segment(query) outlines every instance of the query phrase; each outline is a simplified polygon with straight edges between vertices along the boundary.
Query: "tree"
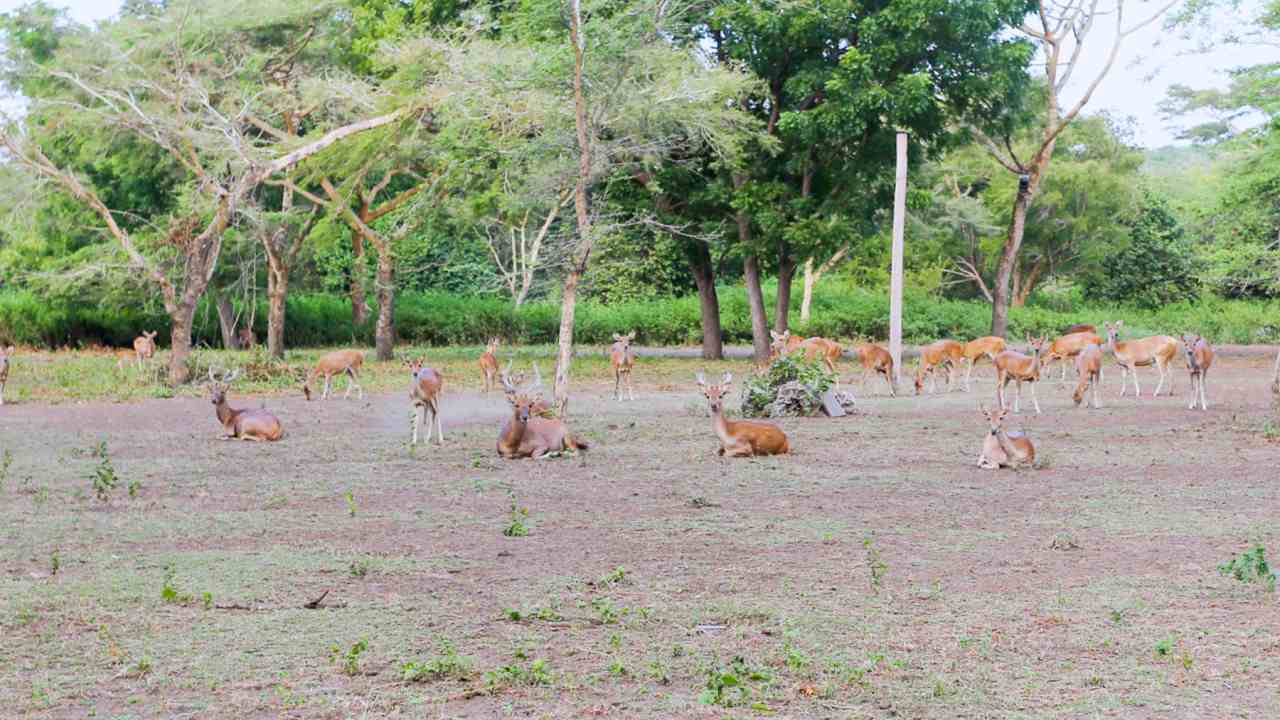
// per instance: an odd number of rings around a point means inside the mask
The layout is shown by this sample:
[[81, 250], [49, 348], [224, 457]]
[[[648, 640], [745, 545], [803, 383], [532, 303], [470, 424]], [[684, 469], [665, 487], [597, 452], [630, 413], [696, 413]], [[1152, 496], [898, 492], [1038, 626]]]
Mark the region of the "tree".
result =
[[1148, 193], [1144, 199], [1141, 211], [1131, 224], [1130, 240], [1126, 245], [1103, 259], [1104, 270], [1088, 278], [1085, 290], [1092, 296], [1116, 302], [1131, 302], [1152, 309], [1166, 304], [1196, 299], [1198, 287], [1192, 249], [1182, 228], [1163, 199]]

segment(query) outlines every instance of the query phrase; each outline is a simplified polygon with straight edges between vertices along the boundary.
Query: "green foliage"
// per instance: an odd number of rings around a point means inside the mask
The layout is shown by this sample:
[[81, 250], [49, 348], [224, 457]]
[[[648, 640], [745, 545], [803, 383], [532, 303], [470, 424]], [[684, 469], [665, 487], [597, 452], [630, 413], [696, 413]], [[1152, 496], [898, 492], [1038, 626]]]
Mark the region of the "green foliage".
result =
[[333, 644], [330, 650], [330, 663], [338, 665], [341, 672], [352, 677], [361, 673], [360, 664], [362, 654], [368, 650], [369, 644], [367, 638], [362, 638], [351, 645], [345, 652], [339, 644]]
[[727, 666], [717, 665], [708, 668], [705, 688], [699, 695], [699, 701], [704, 704], [725, 707], [756, 706], [755, 698], [761, 697], [771, 681], [771, 676], [764, 670], [751, 667], [743, 657], [736, 655]]
[[529, 511], [527, 507], [519, 507], [514, 497], [511, 497], [510, 522], [504, 529], [502, 534], [507, 537], [524, 537], [528, 535], [530, 531], [528, 523], [529, 517]]
[[1223, 576], [1230, 576], [1243, 583], [1261, 583], [1268, 592], [1274, 592], [1277, 580], [1277, 575], [1270, 567], [1265, 557], [1265, 548], [1259, 544], [1226, 562], [1219, 565], [1218, 570]]
[[1182, 228], [1162, 198], [1148, 194], [1139, 214], [1132, 224], [1129, 245], [1102, 259], [1100, 272], [1087, 279], [1085, 289], [1090, 295], [1113, 302], [1131, 302], [1141, 307], [1155, 308], [1174, 302], [1193, 300], [1198, 296], [1198, 289], [1192, 248]]
[[773, 361], [766, 374], [749, 376], [742, 381], [742, 414], [748, 417], [767, 417], [775, 415], [773, 406], [779, 395], [779, 388], [792, 383], [798, 383], [803, 392], [797, 399], [800, 404], [799, 413], [805, 416], [816, 414], [821, 408], [821, 397], [835, 384], [835, 377], [819, 360], [807, 361], [799, 353], [779, 357]]
[[873, 534], [868, 534], [863, 540], [863, 545], [866, 552], [866, 564], [868, 569], [870, 584], [873, 593], [878, 595], [882, 586], [884, 577], [888, 570], [888, 565], [884, 562], [879, 549], [875, 543], [875, 538]]
[[535, 659], [526, 666], [522, 666], [516, 663], [512, 663], [484, 673], [485, 684], [492, 690], [502, 687], [519, 686], [550, 686], [554, 681], [553, 671], [549, 662], [543, 659]]
[[461, 680], [470, 679], [474, 674], [474, 662], [472, 658], [460, 655], [454, 645], [449, 640], [440, 640], [438, 647], [438, 655], [425, 660], [408, 661], [401, 665], [401, 679], [405, 682], [421, 683], [446, 679]]
[[[92, 489], [100, 502], [110, 502], [111, 494], [119, 483], [119, 479], [115, 471], [110, 458], [106, 441], [101, 441], [89, 449], [91, 456], [98, 459], [90, 474]], [[131, 497], [136, 494], [136, 490], [130, 492]]]

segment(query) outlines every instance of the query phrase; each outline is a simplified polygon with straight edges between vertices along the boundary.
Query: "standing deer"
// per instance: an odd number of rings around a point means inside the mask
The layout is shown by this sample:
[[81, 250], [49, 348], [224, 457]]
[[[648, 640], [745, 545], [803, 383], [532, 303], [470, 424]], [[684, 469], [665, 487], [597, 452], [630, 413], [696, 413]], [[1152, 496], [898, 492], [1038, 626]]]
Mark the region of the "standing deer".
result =
[[719, 385], [707, 385], [703, 371], [696, 374], [697, 382], [708, 402], [712, 417], [714, 430], [720, 441], [719, 455], [731, 457], [745, 457], [764, 455], [786, 454], [790, 452], [790, 445], [784, 432], [773, 424], [756, 421], [728, 421], [723, 414], [723, 398], [731, 389], [732, 375], [726, 371]]
[[[1132, 373], [1136, 396], [1141, 396], [1136, 367], [1154, 365], [1161, 375], [1154, 396], [1158, 397], [1165, 380], [1169, 364], [1177, 352], [1177, 342], [1172, 336], [1152, 336], [1132, 341], [1122, 342], [1118, 341], [1118, 334], [1123, 325], [1123, 321], [1105, 323], [1108, 341], [1107, 345], [1122, 369], [1122, 387], [1120, 395], [1124, 396], [1126, 392], [1128, 375]], [[1168, 372], [1169, 396], [1173, 396], [1173, 382], [1172, 373]]]
[[153, 331], [144, 331], [142, 334], [134, 339], [133, 344], [134, 351], [139, 369], [143, 369], [146, 362], [150, 361], [154, 357], [156, 346], [154, 340], [158, 332]]
[[890, 396], [896, 397], [896, 386], [894, 380], [894, 368], [892, 356], [889, 351], [876, 344], [868, 343], [858, 346], [857, 350], [863, 369], [862, 390], [865, 394], [868, 377], [872, 371], [883, 375], [889, 387]]
[[836, 369], [836, 363], [843, 354], [843, 348], [836, 342], [819, 337], [801, 338], [791, 335], [790, 331], [785, 331], [778, 333], [770, 331], [772, 338], [771, 349], [773, 356], [793, 354], [800, 351], [805, 360], [810, 361], [820, 358], [826, 366], [829, 372], [837, 375], [836, 382], [837, 388], [839, 379]]
[[1040, 380], [1041, 362], [1041, 354], [1047, 338], [1043, 336], [1039, 338], [1031, 338], [1028, 334], [1027, 339], [1032, 353], [1031, 357], [1012, 350], [1007, 350], [997, 354], [994, 360], [997, 374], [996, 382], [997, 398], [1001, 410], [1008, 409], [1004, 387], [1011, 381], [1016, 382], [1016, 395], [1013, 411], [1020, 412], [1021, 385], [1025, 382], [1031, 384], [1031, 392], [1036, 414], [1041, 413], [1036, 392], [1036, 383]]
[[613, 334], [614, 343], [610, 348], [610, 354], [611, 364], [615, 374], [615, 400], [622, 401], [621, 388], [624, 379], [630, 400], [635, 401], [632, 384], [632, 371], [634, 367], [636, 358], [635, 354], [631, 347], [631, 343], [637, 334], [634, 330], [626, 335]]
[[995, 336], [987, 336], [972, 340], [965, 344], [963, 350], [964, 360], [968, 363], [964, 382], [966, 393], [971, 391], [970, 381], [972, 372], [978, 359], [985, 356], [994, 362], [994, 356], [1006, 349], [1006, 342], [1003, 338]]
[[483, 392], [487, 393], [494, 385], [498, 372], [498, 365], [496, 357], [496, 353], [500, 342], [499, 338], [494, 337], [490, 339], [483, 354], [479, 357], [479, 362], [483, 375]]
[[538, 407], [547, 408], [541, 396], [541, 379], [538, 373], [535, 382], [527, 388], [518, 389], [508, 384], [506, 397], [512, 409], [512, 416], [505, 421], [501, 428], [497, 443], [497, 453], [505, 459], [526, 458], [541, 458], [549, 454], [568, 450], [586, 451], [590, 448], [585, 442], [572, 434], [562, 420], [540, 417]]
[[1008, 433], [1003, 428], [1003, 422], [1009, 412], [1006, 408], [988, 411], [980, 405], [980, 410], [989, 423], [990, 433], [984, 440], [978, 463], [978, 468], [996, 470], [1002, 467], [1016, 468], [1034, 463], [1035, 453], [1033, 443], [1022, 433]]
[[1100, 342], [1090, 344], [1077, 353], [1074, 361], [1079, 379], [1072, 396], [1076, 407], [1080, 406], [1085, 397], [1086, 391], [1090, 393], [1090, 406], [1096, 409], [1101, 407], [1098, 397], [1098, 391], [1102, 381], [1102, 373], [1103, 353]]
[[1065, 360], [1076, 357], [1084, 348], [1094, 344], [1102, 345], [1103, 339], [1091, 330], [1085, 330], [1077, 332], [1065, 334], [1054, 340], [1045, 353], [1044, 360], [1045, 369], [1055, 361], [1062, 360], [1062, 369], [1060, 383], [1065, 383], [1067, 368]]
[[1202, 410], [1207, 410], [1207, 404], [1205, 387], [1206, 377], [1215, 357], [1215, 353], [1207, 341], [1198, 334], [1183, 334], [1181, 339], [1183, 344], [1187, 367], [1190, 374], [1191, 386], [1191, 402], [1188, 409], [1196, 409], [1197, 393], [1199, 401]]
[[227, 403], [226, 393], [230, 385], [240, 374], [239, 369], [220, 379], [215, 376], [214, 371], [210, 368], [209, 377], [211, 399], [218, 419], [225, 431], [224, 440], [235, 439], [258, 441], [278, 441], [283, 435], [283, 429], [278, 417], [265, 409], [233, 409]]
[[[437, 445], [443, 445], [443, 430], [439, 410], [439, 400], [443, 384], [443, 375], [433, 368], [423, 367], [423, 359], [419, 359], [404, 362], [411, 372], [411, 384], [409, 394], [414, 410], [413, 430], [411, 444], [418, 444], [420, 427], [425, 420], [427, 424], [426, 443], [430, 444], [434, 429], [438, 431]], [[432, 419], [427, 420], [426, 416], [429, 411]]]
[[8, 379], [10, 364], [10, 359], [15, 355], [16, 349], [11, 345], [6, 348], [0, 348], [0, 405], [4, 405], [4, 390]]
[[241, 350], [252, 351], [257, 345], [256, 335], [251, 327], [248, 326], [237, 330], [237, 339]]
[[358, 374], [364, 359], [364, 352], [356, 350], [341, 350], [327, 353], [319, 359], [315, 367], [308, 375], [303, 386], [304, 396], [309, 402], [312, 398], [311, 386], [320, 375], [325, 379], [321, 400], [327, 400], [330, 394], [332, 378], [346, 373], [348, 381], [344, 399], [348, 398], [353, 386], [358, 392], [358, 399], [363, 399], [363, 391], [358, 382]]
[[924, 389], [924, 381], [926, 374], [932, 383], [930, 392], [937, 393], [936, 371], [939, 365], [946, 364], [948, 373], [947, 380], [947, 390], [950, 391], [954, 380], [955, 371], [964, 357], [964, 345], [954, 340], [944, 339], [922, 347], [919, 351], [919, 357], [915, 379], [915, 392], [918, 396]]

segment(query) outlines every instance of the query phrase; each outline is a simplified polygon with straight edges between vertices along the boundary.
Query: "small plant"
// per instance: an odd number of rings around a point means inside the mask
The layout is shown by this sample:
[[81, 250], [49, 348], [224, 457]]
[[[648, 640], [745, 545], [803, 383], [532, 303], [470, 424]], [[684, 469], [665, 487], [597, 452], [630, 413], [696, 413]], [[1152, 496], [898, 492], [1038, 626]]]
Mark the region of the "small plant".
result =
[[88, 453], [98, 460], [90, 474], [93, 490], [98, 499], [103, 502], [109, 502], [111, 494], [119, 482], [119, 479], [110, 460], [106, 441], [100, 441], [97, 445], [90, 448]]
[[1242, 583], [1262, 583], [1268, 592], [1275, 592], [1277, 577], [1275, 572], [1271, 570], [1265, 556], [1265, 548], [1259, 544], [1228, 561], [1219, 565], [1218, 570], [1224, 576], [1230, 575]]
[[370, 561], [365, 558], [355, 560], [351, 561], [349, 568], [349, 572], [352, 577], [359, 578], [364, 578], [368, 573], [370, 569]]
[[884, 576], [887, 572], [888, 566], [883, 560], [879, 551], [875, 544], [874, 534], [868, 534], [863, 540], [863, 545], [866, 551], [866, 562], [869, 574], [871, 588], [874, 594], [879, 594], [883, 581]]
[[411, 661], [403, 663], [401, 667], [401, 677], [404, 682], [425, 682], [444, 679], [466, 680], [474, 675], [472, 658], [459, 655], [452, 643], [447, 640], [441, 640], [439, 644], [438, 655], [425, 661]]
[[349, 490], [344, 495], [344, 497], [350, 517], [354, 518], [356, 516], [358, 508], [354, 496], [353, 492]]
[[554, 680], [552, 669], [547, 661], [542, 659], [531, 661], [527, 667], [514, 663], [484, 673], [484, 680], [491, 690], [505, 686], [525, 685], [530, 686], [551, 685]]
[[1157, 642], [1154, 647], [1155, 655], [1162, 657], [1166, 657], [1171, 654], [1176, 644], [1176, 639], [1172, 637], [1168, 637]]
[[166, 565], [164, 569], [164, 576], [162, 584], [161, 597], [165, 603], [182, 605], [186, 605], [192, 603], [194, 599], [191, 595], [180, 592], [176, 585], [176, 571], [172, 565]]
[[141, 678], [147, 675], [152, 671], [153, 667], [152, 661], [150, 657], [144, 655], [142, 658], [138, 659], [132, 667], [127, 672], [127, 677], [137, 678]]
[[6, 448], [0, 455], [0, 492], [3, 492], [13, 463], [13, 456], [11, 451]]
[[704, 704], [731, 707], [750, 704], [752, 696], [759, 688], [752, 687], [757, 683], [767, 684], [770, 680], [770, 676], [762, 671], [751, 668], [741, 656], [734, 658], [728, 667], [718, 666], [708, 668], [706, 688], [699, 694], [699, 701]]
[[507, 527], [503, 531], [503, 535], [507, 537], [524, 537], [528, 535], [530, 530], [527, 522], [529, 518], [529, 512], [527, 507], [519, 507], [513, 495], [511, 499], [510, 516], [510, 521]]
[[128, 495], [130, 499], [135, 499], [142, 488], [142, 484], [140, 480], [135, 479], [131, 479], [127, 486]]
[[213, 609], [215, 605], [214, 600], [214, 595], [210, 592], [207, 591], [202, 594], [201, 598], [202, 604], [205, 610], [209, 610]]
[[627, 572], [624, 567], [619, 566], [598, 580], [596, 586], [605, 587], [623, 583], [627, 576]]
[[344, 652], [339, 644], [335, 643], [331, 648], [330, 659], [331, 664], [339, 664], [341, 672], [350, 676], [354, 676], [360, 674], [360, 659], [362, 654], [368, 650], [368, 640], [363, 638], [356, 642]]
[[51, 571], [51, 575], [57, 575], [59, 571], [61, 564], [59, 552], [58, 550], [54, 550], [51, 554], [50, 561]]
[[619, 608], [609, 598], [596, 598], [591, 601], [591, 606], [596, 612], [598, 616], [598, 622], [603, 625], [609, 625], [618, 623], [618, 621], [630, 613], [630, 609], [625, 607]]

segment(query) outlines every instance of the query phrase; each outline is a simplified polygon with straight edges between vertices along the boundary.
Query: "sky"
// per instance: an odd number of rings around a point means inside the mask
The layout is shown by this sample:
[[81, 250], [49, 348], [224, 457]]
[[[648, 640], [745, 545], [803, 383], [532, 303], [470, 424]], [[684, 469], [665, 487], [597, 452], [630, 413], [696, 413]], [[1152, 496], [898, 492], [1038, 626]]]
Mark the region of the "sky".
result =
[[[1228, 46], [1209, 53], [1192, 53], [1198, 41], [1170, 35], [1157, 21], [1126, 39], [1118, 60], [1086, 108], [1086, 113], [1107, 110], [1120, 116], [1135, 118], [1135, 142], [1146, 147], [1157, 147], [1174, 143], [1179, 127], [1173, 126], [1161, 116], [1158, 107], [1169, 85], [1176, 82], [1196, 87], [1223, 87], [1227, 81], [1224, 72], [1230, 68], [1278, 61], [1280, 51], [1273, 47]], [[1062, 99], [1064, 105], [1073, 104], [1103, 64], [1103, 59], [1114, 35], [1109, 26], [1100, 27], [1090, 35], [1085, 55]], [[52, 4], [66, 6], [77, 20], [88, 23], [111, 16], [118, 10], [121, 0], [53, 0]], [[1129, 1], [1129, 12], [1135, 18], [1146, 17], [1157, 5], [1151, 0]], [[1237, 21], [1239, 17], [1222, 12], [1214, 20], [1222, 27]], [[0, 13], [22, 5], [24, 0], [0, 0]], [[1259, 0], [1245, 0], [1244, 12], [1257, 7]], [[1177, 121], [1183, 126], [1190, 124], [1186, 119]]]

